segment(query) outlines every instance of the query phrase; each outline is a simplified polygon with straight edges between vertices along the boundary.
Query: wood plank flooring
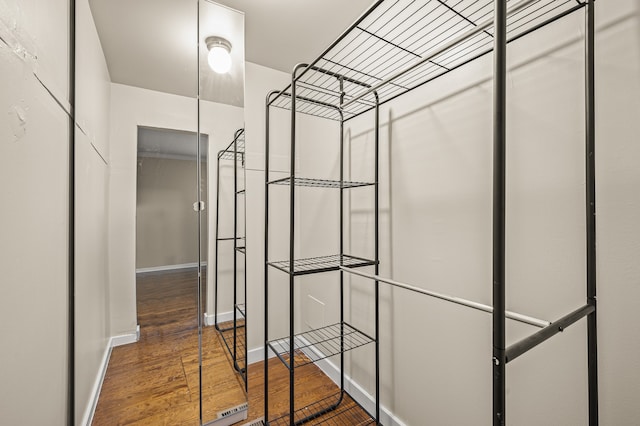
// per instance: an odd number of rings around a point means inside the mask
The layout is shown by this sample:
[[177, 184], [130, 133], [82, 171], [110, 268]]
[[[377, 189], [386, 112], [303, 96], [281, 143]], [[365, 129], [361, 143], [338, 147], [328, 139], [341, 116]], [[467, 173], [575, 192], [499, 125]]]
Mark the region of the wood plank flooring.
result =
[[[197, 273], [193, 270], [178, 271], [140, 275], [137, 284], [138, 321], [141, 328], [140, 342], [114, 348], [111, 357], [92, 424], [96, 426], [113, 425], [199, 425], [199, 391], [197, 315]], [[240, 376], [232, 370], [229, 355], [220, 336], [213, 327], [206, 327], [202, 335], [204, 348], [202, 376], [203, 384], [203, 420], [214, 420], [219, 411], [233, 407], [245, 401], [244, 385]], [[303, 407], [336, 394], [338, 390], [335, 384], [314, 365], [310, 364], [296, 370], [296, 407]], [[271, 419], [288, 414], [289, 372], [278, 359], [274, 358], [268, 362], [270, 383], [269, 402]], [[251, 364], [248, 369], [248, 396], [249, 406], [248, 419], [241, 424], [263, 417], [264, 401], [264, 363]], [[364, 412], [347, 397], [337, 410], [307, 424], [315, 424], [323, 422], [336, 425], [370, 424]], [[288, 417], [272, 424], [289, 424]]]

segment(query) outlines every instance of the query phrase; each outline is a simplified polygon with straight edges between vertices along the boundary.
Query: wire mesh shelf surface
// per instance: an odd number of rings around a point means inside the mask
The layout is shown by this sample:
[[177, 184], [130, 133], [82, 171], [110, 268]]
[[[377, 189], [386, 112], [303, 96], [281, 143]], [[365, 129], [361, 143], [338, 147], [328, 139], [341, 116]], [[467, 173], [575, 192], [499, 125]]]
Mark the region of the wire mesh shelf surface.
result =
[[233, 321], [229, 321], [219, 324], [220, 328], [224, 331], [220, 331], [220, 335], [232, 360], [235, 358], [236, 365], [233, 367], [240, 372], [244, 372], [246, 367], [245, 360], [246, 347], [245, 342], [245, 338], [246, 332], [244, 318], [241, 318], [236, 321], [235, 352], [236, 356], [234, 358], [234, 332]]
[[286, 426], [306, 420], [304, 424], [313, 425], [322, 424], [340, 426], [350, 426], [371, 425], [375, 424], [374, 419], [346, 393], [342, 394], [339, 392], [304, 407], [294, 412], [294, 422], [290, 422], [290, 418], [289, 414], [279, 417], [268, 422], [269, 425], [280, 426]]
[[[376, 261], [349, 255], [338, 255], [334, 255], [297, 259], [294, 260], [293, 269], [293, 275], [301, 275], [333, 271], [339, 270], [340, 266], [357, 267], [362, 267], [376, 265]], [[290, 274], [290, 262], [286, 260], [282, 261], [268, 262], [269, 265]]]
[[243, 132], [223, 150], [218, 153], [218, 159], [228, 160], [232, 160], [236, 159], [238, 161], [244, 161], [245, 147], [245, 137], [244, 130], [241, 131]]
[[[374, 339], [345, 322], [343, 322], [296, 334], [293, 339], [294, 345], [294, 351], [305, 356], [298, 356], [293, 359], [293, 367], [298, 367], [318, 361], [368, 344], [374, 342]], [[269, 347], [278, 357], [283, 362], [287, 368], [291, 368], [291, 363], [289, 358], [290, 350], [290, 340], [287, 336], [287, 338], [269, 341]]]
[[[350, 100], [365, 94], [371, 87], [387, 81], [377, 92], [381, 102], [391, 99], [493, 50], [493, 24], [488, 25], [486, 29], [446, 48], [450, 44], [463, 34], [492, 19], [494, 13], [493, 0], [392, 0], [382, 2], [369, 12], [366, 17], [346, 33], [303, 74], [298, 78], [296, 86], [296, 111], [335, 120], [341, 119], [339, 110], [341, 90], [338, 76], [343, 76], [344, 99], [347, 104], [343, 111], [345, 120], [374, 108], [373, 95], [368, 95], [350, 104]], [[509, 41], [515, 39], [547, 23], [583, 7], [587, 3], [583, 0], [536, 0], [510, 15], [507, 20], [507, 33]], [[292, 108], [290, 95], [277, 97], [273, 102], [273, 106], [286, 109]], [[506, 0], [509, 8], [518, 4], [518, 0]], [[389, 79], [399, 74], [396, 79]]]
[[[317, 179], [294, 177], [294, 186], [329, 188], [341, 188], [341, 182], [335, 180]], [[371, 186], [375, 183], [365, 182], [360, 182], [342, 181], [342, 188], [351, 188], [367, 186]], [[291, 177], [286, 177], [269, 182], [269, 184], [278, 185], [290, 185], [291, 181]]]

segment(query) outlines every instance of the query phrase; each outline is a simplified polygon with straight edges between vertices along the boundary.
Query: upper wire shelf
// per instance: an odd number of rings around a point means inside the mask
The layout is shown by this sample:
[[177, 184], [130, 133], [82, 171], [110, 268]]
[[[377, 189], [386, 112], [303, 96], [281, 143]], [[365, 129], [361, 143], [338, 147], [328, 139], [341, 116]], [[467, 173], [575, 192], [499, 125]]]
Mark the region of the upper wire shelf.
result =
[[[375, 99], [370, 90], [377, 87], [380, 104], [390, 100], [492, 51], [493, 47], [493, 0], [379, 0], [328, 49], [298, 76], [296, 82], [296, 112], [340, 121], [341, 75], [344, 92], [344, 120], [352, 118], [375, 107]], [[510, 42], [585, 6], [586, 0], [507, 0], [508, 10], [517, 10], [507, 16], [507, 37]], [[287, 109], [291, 108], [290, 85], [272, 101], [271, 106]], [[462, 37], [467, 33], [474, 33], [468, 37]]]
[[223, 150], [219, 151], [218, 156], [218, 160], [234, 160], [243, 161], [245, 153], [245, 133], [243, 128], [237, 131], [233, 141]]
[[[377, 263], [376, 261], [345, 254], [341, 255], [332, 255], [299, 259], [294, 259], [293, 264], [293, 275], [303, 275], [340, 270], [340, 266], [357, 267], [373, 266]], [[269, 265], [290, 274], [290, 261], [280, 261], [268, 262]]]
[[[353, 188], [357, 187], [370, 186], [375, 184], [368, 182], [359, 182], [343, 181], [341, 186], [341, 181], [332, 180], [295, 177], [294, 182], [295, 186], [328, 188]], [[282, 185], [290, 185], [291, 181], [290, 177], [287, 177], [268, 182], [269, 184]]]

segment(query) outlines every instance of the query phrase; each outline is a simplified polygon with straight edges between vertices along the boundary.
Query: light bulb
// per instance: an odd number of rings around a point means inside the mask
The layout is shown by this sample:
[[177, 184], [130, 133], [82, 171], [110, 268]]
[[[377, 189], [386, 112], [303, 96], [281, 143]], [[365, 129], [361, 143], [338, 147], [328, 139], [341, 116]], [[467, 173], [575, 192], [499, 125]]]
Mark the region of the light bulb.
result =
[[208, 63], [212, 70], [219, 74], [223, 74], [228, 73], [230, 69], [232, 64], [231, 57], [229, 52], [224, 46], [220, 45], [216, 45], [211, 47], [208, 56]]

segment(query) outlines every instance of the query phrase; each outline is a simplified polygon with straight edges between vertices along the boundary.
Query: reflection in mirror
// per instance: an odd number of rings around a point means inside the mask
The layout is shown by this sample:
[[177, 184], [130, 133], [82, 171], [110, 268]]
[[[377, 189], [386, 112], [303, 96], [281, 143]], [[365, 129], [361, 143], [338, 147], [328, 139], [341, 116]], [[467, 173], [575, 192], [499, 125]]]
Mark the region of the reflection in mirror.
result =
[[[208, 201], [215, 199], [216, 173], [208, 164], [208, 156], [225, 148], [237, 129], [244, 127], [244, 15], [205, 0], [89, 0], [90, 10], [81, 11], [80, 20], [96, 32], [96, 42], [103, 49], [106, 86], [104, 101], [108, 118], [105, 131], [109, 144], [93, 146], [107, 164], [108, 202], [104, 232], [108, 234], [108, 299], [106, 319], [101, 323], [112, 347], [105, 357], [108, 362], [94, 410], [77, 416], [77, 424], [105, 425], [139, 423], [151, 424], [226, 425], [246, 417], [246, 383], [231, 362], [222, 337], [215, 329], [214, 278], [207, 270], [215, 256], [213, 232], [215, 216]], [[230, 70], [220, 75], [209, 68], [206, 38], [215, 34], [230, 41]], [[95, 93], [84, 91], [77, 112], [81, 125], [86, 118], [86, 139], [93, 138], [89, 111], [96, 108]], [[77, 43], [88, 45], [79, 50], [78, 62], [85, 65], [95, 63], [99, 51], [84, 38]], [[87, 307], [78, 300], [76, 329], [87, 328]], [[84, 389], [91, 386], [87, 379], [87, 386], [78, 383], [76, 407], [87, 407]], [[88, 347], [85, 333], [77, 333], [77, 348]], [[87, 362], [80, 351], [76, 371]]]
[[[239, 204], [238, 171], [244, 167], [244, 153], [239, 157], [240, 144], [244, 148], [243, 124], [216, 134], [216, 146], [228, 154], [222, 158], [218, 155], [216, 165], [216, 186], [210, 185], [209, 200], [216, 199], [215, 231], [209, 239], [208, 265], [215, 265], [215, 270], [208, 274], [207, 285], [201, 287], [201, 309], [206, 318], [201, 337], [201, 415], [203, 424], [229, 425], [246, 419], [248, 411], [246, 369], [246, 325], [244, 303], [244, 274], [245, 260], [240, 258], [244, 244], [244, 224], [238, 220]], [[243, 118], [244, 94], [244, 14], [207, 0], [200, 0], [199, 5], [199, 77], [200, 123], [202, 127], [209, 121], [222, 118], [220, 108], [213, 109], [215, 105], [228, 104], [226, 113], [233, 117], [228, 123], [238, 123], [237, 117]]]
[[[245, 392], [247, 388], [246, 313], [246, 241], [245, 188], [246, 176], [245, 140], [244, 129], [239, 129], [228, 146], [217, 154], [217, 175], [215, 241], [216, 249], [214, 272], [215, 326], [223, 340], [233, 366], [244, 382]], [[225, 229], [232, 229], [232, 234], [226, 235], [220, 232]], [[224, 265], [231, 265], [231, 269]]]

